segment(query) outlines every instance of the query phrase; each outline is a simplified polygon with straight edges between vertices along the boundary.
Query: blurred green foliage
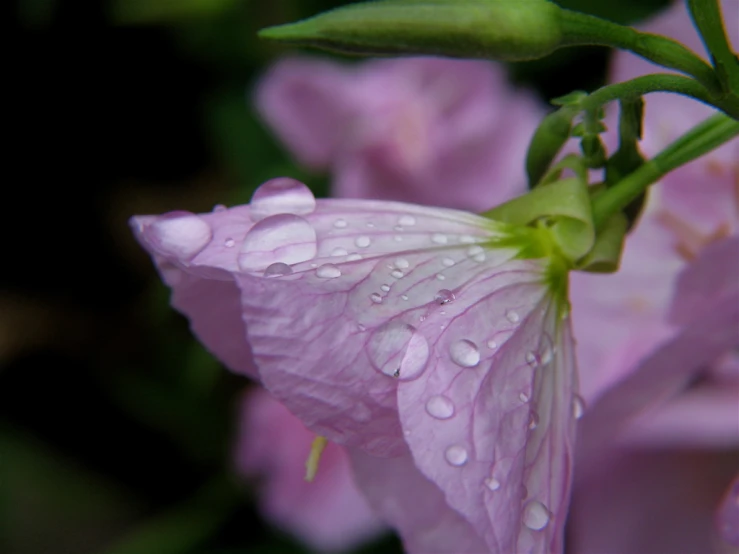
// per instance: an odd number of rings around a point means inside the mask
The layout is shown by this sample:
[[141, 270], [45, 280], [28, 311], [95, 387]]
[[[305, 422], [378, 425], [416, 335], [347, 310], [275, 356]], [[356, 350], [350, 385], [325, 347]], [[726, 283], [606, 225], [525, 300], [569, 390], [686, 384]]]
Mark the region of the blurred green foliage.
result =
[[[7, 554], [282, 553], [307, 551], [269, 526], [257, 514], [252, 488], [231, 475], [231, 455], [237, 405], [248, 381], [225, 371], [191, 336], [185, 320], [168, 308], [168, 293], [130, 237], [125, 220], [132, 214], [176, 209], [207, 210], [215, 203], [245, 203], [258, 183], [281, 174], [305, 180], [320, 196], [328, 193], [329, 176], [307, 172], [292, 161], [261, 122], [251, 102], [252, 86], [273, 60], [290, 50], [256, 40], [257, 29], [302, 18], [344, 3], [337, 0], [18, 0], [12, 42], [20, 63], [13, 74], [14, 142], [9, 171], [21, 177], [6, 195], [5, 205], [31, 212], [31, 222], [20, 229], [6, 217], [0, 235], [13, 238], [4, 249], [5, 259], [14, 261], [2, 274], [0, 321], [19, 334], [0, 351], [0, 551]], [[601, 48], [563, 50], [550, 58], [511, 67], [514, 80], [534, 86], [547, 99], [577, 89], [591, 89], [604, 81], [607, 56]], [[636, 21], [665, 5], [665, 0], [562, 0], [563, 5], [624, 22]], [[360, 550], [364, 554], [401, 552], [398, 539], [389, 538]], [[21, 306], [18, 315], [5, 305]]]

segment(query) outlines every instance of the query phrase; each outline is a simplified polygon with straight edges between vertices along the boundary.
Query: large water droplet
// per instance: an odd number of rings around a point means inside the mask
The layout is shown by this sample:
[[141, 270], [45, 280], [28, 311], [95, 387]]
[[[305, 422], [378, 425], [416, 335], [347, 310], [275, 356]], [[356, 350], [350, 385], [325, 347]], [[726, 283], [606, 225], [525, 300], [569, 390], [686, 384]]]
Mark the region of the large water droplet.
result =
[[455, 296], [453, 292], [447, 289], [441, 289], [436, 293], [435, 298], [435, 302], [440, 305], [444, 305], [449, 303], [455, 300]]
[[250, 212], [253, 219], [260, 220], [279, 214], [307, 214], [313, 212], [316, 206], [316, 200], [308, 187], [297, 180], [283, 177], [269, 180], [255, 190], [250, 203]]
[[580, 419], [584, 415], [585, 409], [585, 402], [583, 398], [576, 394], [573, 397], [572, 405], [572, 409], [573, 415], [575, 419]]
[[399, 218], [398, 223], [399, 225], [404, 226], [412, 226], [416, 224], [416, 218], [411, 215], [404, 215]]
[[454, 445], [447, 448], [445, 452], [445, 457], [448, 463], [454, 466], [461, 466], [468, 462], [468, 454], [467, 450], [463, 447], [458, 445]]
[[452, 401], [448, 398], [442, 395], [436, 395], [429, 398], [426, 403], [426, 411], [434, 418], [442, 420], [452, 418], [455, 412], [455, 407]]
[[239, 268], [247, 271], [259, 269], [276, 262], [282, 262], [290, 265], [306, 261], [314, 258], [317, 252], [316, 232], [306, 220], [298, 216], [290, 214], [279, 214], [261, 220], [248, 231], [244, 239], [238, 259]]
[[442, 263], [445, 267], [451, 267], [455, 265], [455, 261], [451, 258], [445, 257], [447, 258], [443, 258]]
[[323, 264], [316, 270], [316, 274], [319, 278], [328, 279], [332, 279], [340, 277], [342, 274], [340, 269], [336, 265], [332, 264]]
[[397, 279], [399, 279], [403, 277], [404, 275], [402, 271], [396, 269], [391, 272], [391, 276]]
[[144, 236], [156, 251], [166, 256], [170, 256], [183, 260], [191, 259], [206, 247], [212, 238], [212, 230], [209, 224], [202, 218], [189, 212], [181, 211], [166, 213], [159, 217], [146, 227], [143, 232]]
[[447, 244], [448, 242], [448, 238], [446, 235], [439, 233], [434, 233], [431, 238], [432, 242], [436, 244], [443, 245]]
[[402, 379], [412, 379], [418, 377], [425, 368], [429, 357], [429, 347], [425, 338], [411, 325], [397, 321], [392, 321], [382, 326], [375, 331], [368, 343], [367, 350], [370, 361], [375, 368], [384, 374]]
[[376, 293], [372, 293], [370, 296], [370, 299], [373, 303], [378, 304], [382, 303], [383, 299], [383, 298], [380, 294]]
[[520, 317], [518, 313], [514, 310], [507, 310], [505, 314], [506, 318], [512, 323], [517, 323], [520, 321]]
[[406, 269], [410, 267], [410, 265], [409, 261], [404, 258], [397, 258], [394, 262], [395, 267], [399, 269]]
[[551, 516], [549, 510], [540, 501], [531, 501], [524, 506], [523, 521], [526, 527], [532, 530], [538, 531], [543, 529], [548, 525]]
[[438, 273], [435, 277], [437, 280], [442, 281], [446, 279], [445, 275]]
[[391, 287], [389, 286], [390, 285], [384, 284], [380, 286], [380, 290], [384, 292], [389, 292]]
[[292, 268], [288, 265], [282, 262], [278, 262], [270, 265], [266, 268], [263, 275], [266, 277], [278, 277], [292, 274], [293, 272]]
[[331, 251], [331, 256], [336, 257], [348, 256], [348, 251], [344, 248], [340, 247], [336, 247]]
[[462, 367], [475, 367], [480, 362], [480, 353], [475, 343], [465, 339], [457, 341], [451, 345], [450, 350], [451, 359], [458, 365]]
[[355, 239], [355, 245], [360, 248], [365, 248], [369, 247], [371, 243], [371, 239], [367, 236], [360, 236]]

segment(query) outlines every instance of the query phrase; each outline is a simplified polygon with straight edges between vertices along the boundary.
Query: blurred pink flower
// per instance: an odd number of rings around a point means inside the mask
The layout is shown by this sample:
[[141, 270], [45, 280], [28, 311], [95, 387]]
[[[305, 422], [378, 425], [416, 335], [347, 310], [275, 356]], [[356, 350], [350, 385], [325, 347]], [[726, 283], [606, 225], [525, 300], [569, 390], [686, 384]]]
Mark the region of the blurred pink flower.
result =
[[406, 201], [479, 211], [501, 203], [525, 191], [524, 159], [528, 143], [545, 110], [530, 92], [512, 87], [507, 81], [503, 67], [494, 63], [436, 58], [412, 58], [372, 61], [350, 66], [317, 59], [286, 59], [275, 65], [260, 83], [256, 97], [257, 106], [270, 126], [299, 160], [311, 167], [332, 170], [334, 196]]
[[[454, 529], [446, 540], [458, 542], [459, 552], [560, 552], [570, 486], [576, 398], [573, 348], [563, 292], [554, 285], [563, 281], [549, 258], [518, 259], [549, 241], [545, 230], [500, 223], [465, 212], [390, 202], [347, 200], [315, 200], [306, 186], [287, 178], [267, 182], [255, 192], [250, 205], [209, 213], [135, 217], [131, 223], [141, 243], [152, 255], [172, 288], [195, 281], [204, 296], [211, 285], [239, 304], [253, 358], [264, 386], [312, 431], [354, 449], [353, 459], [368, 455], [394, 457], [391, 461], [375, 458], [357, 466], [358, 478], [372, 505], [400, 532], [410, 552], [448, 552], [449, 543], [437, 540], [444, 524]], [[388, 471], [395, 465], [414, 475], [401, 483]], [[381, 503], [372, 492], [373, 488], [385, 490]], [[190, 317], [212, 317], [203, 310]]]
[[354, 484], [346, 452], [338, 444], [328, 443], [322, 455], [320, 468], [312, 482], [305, 482], [305, 462], [315, 436], [293, 415], [265, 390], [257, 388], [245, 395], [241, 406], [242, 416], [236, 442], [235, 462], [237, 472], [248, 478], [258, 478], [257, 485], [260, 509], [264, 516], [279, 528], [295, 536], [318, 552], [346, 551], [376, 536], [385, 529], [369, 507], [364, 497]]
[[[739, 367], [736, 348], [739, 344], [739, 240], [734, 238], [739, 228], [739, 141], [734, 141], [670, 174], [651, 189], [645, 210], [627, 241], [621, 266], [617, 275], [572, 274], [571, 297], [583, 395], [590, 406], [581, 425], [576, 491], [571, 522], [574, 553], [710, 552], [723, 550], [712, 518], [722, 493], [736, 470], [739, 447]], [[657, 94], [646, 96], [643, 149], [650, 156], [712, 113], [712, 109], [693, 100], [673, 95]], [[668, 34], [700, 52], [701, 44], [683, 3], [678, 4], [645, 26], [646, 31]], [[613, 81], [622, 81], [656, 70], [649, 64], [626, 53], [618, 53], [613, 64]], [[727, 23], [739, 19], [739, 2], [732, 0], [721, 3]], [[739, 43], [739, 27], [727, 25], [734, 44]], [[697, 459], [706, 467], [695, 471]]]

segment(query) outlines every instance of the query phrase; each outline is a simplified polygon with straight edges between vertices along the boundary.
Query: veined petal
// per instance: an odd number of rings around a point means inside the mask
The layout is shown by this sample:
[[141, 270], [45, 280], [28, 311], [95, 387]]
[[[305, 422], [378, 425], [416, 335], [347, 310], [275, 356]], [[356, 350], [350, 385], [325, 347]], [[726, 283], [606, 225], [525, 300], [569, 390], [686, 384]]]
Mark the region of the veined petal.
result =
[[[325, 200], [303, 219], [316, 235], [316, 255], [291, 265], [284, 275], [266, 279], [258, 269], [235, 276], [242, 291], [242, 310], [263, 383], [315, 432], [340, 443], [357, 446], [377, 455], [397, 455], [405, 446], [397, 415], [397, 383], [416, 378], [435, 365], [438, 329], [460, 314], [457, 308], [477, 302], [491, 275], [500, 273], [502, 281], [519, 282], [542, 280], [542, 263], [514, 259], [527, 244], [514, 238], [518, 228], [455, 210], [433, 209], [406, 204], [367, 201]], [[281, 262], [282, 251], [274, 250], [276, 264]], [[269, 262], [259, 253], [262, 266]]]
[[[203, 216], [216, 238], [203, 246], [202, 233], [188, 233], [199, 241], [196, 249], [167, 236], [166, 262], [198, 278], [233, 282], [241, 292], [241, 309], [246, 332], [263, 384], [313, 431], [331, 440], [378, 456], [401, 456], [409, 450], [422, 474], [442, 490], [447, 503], [467, 520], [493, 553], [561, 551], [561, 534], [570, 485], [575, 376], [569, 321], [565, 314], [565, 268], [559, 258], [547, 256], [553, 244], [546, 230], [503, 223], [460, 211], [389, 202], [314, 199], [293, 180], [267, 183], [255, 193], [251, 206]], [[139, 235], [146, 246], [161, 256], [159, 243], [149, 239], [151, 222], [140, 222]], [[228, 222], [230, 246], [224, 247], [221, 221]]]
[[[400, 384], [398, 393], [400, 414], [407, 440], [419, 469], [442, 489], [449, 504], [464, 515], [486, 542], [491, 552], [559, 552], [562, 547], [562, 536], [571, 479], [574, 426], [576, 414], [573, 410], [575, 383], [574, 362], [568, 320], [562, 322], [559, 308], [540, 281], [526, 282], [503, 274], [490, 277], [474, 302], [458, 307], [459, 315], [436, 338], [434, 366], [416, 381]], [[459, 363], [454, 350], [462, 343], [476, 346], [475, 363]], [[516, 317], [510, 316], [514, 305]]]

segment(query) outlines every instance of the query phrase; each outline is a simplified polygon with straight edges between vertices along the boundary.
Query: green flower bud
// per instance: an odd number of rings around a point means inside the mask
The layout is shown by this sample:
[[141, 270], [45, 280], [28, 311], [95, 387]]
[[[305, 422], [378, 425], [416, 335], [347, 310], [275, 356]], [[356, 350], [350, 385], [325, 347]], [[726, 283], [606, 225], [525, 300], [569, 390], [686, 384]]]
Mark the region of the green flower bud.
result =
[[383, 0], [345, 6], [296, 23], [267, 28], [259, 33], [261, 37], [286, 42], [318, 47], [339, 52], [372, 55], [417, 54], [472, 58], [483, 58], [513, 61], [536, 59], [547, 55], [562, 45], [560, 16], [563, 11], [555, 4], [547, 0]]

